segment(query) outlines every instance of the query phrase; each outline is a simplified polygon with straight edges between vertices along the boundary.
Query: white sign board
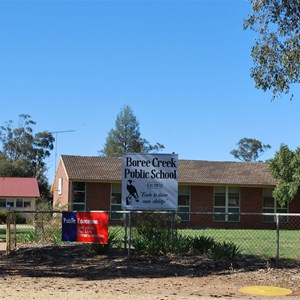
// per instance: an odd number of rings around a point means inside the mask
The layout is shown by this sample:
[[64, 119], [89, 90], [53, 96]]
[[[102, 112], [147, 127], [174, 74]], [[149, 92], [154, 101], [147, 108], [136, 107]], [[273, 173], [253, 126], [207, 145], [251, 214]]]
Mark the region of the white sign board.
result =
[[124, 155], [123, 154], [122, 167], [122, 208], [129, 210], [177, 210], [178, 204], [178, 154], [143, 154], [129, 153]]

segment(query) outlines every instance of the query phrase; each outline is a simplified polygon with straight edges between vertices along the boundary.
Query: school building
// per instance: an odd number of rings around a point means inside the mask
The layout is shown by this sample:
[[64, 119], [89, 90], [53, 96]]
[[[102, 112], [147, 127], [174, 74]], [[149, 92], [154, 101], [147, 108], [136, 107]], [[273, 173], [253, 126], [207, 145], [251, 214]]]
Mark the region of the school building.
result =
[[[191, 227], [201, 226], [199, 216], [192, 212], [245, 213], [300, 213], [300, 201], [299, 197], [292, 200], [290, 204], [282, 207], [272, 198], [272, 191], [276, 183], [268, 169], [268, 164], [260, 162], [239, 162], [217, 161], [187, 160], [178, 160], [178, 211], [182, 219], [182, 224]], [[52, 187], [54, 206], [62, 206], [65, 210], [76, 211], [87, 211], [100, 210], [111, 211], [111, 221], [118, 221], [122, 215], [113, 213], [113, 211], [121, 211], [122, 157], [78, 156], [63, 155], [60, 159]], [[201, 218], [205, 218], [205, 223], [212, 227], [233, 228], [274, 228], [275, 220], [273, 216], [261, 215], [253, 216], [234, 214], [209, 214]], [[290, 222], [288, 217], [285, 222]]]

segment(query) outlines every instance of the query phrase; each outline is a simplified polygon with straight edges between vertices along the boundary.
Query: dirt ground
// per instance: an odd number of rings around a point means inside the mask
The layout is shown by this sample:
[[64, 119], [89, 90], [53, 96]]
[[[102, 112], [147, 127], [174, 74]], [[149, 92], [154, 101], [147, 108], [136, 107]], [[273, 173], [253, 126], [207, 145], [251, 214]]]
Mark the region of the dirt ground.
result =
[[[188, 256], [156, 257], [142, 256], [133, 253], [130, 258], [122, 253], [115, 253], [108, 255], [94, 255], [86, 244], [71, 244], [61, 246], [47, 246], [23, 247], [9, 255], [0, 255], [0, 272], [1, 280], [0, 291], [1, 299], [73, 299], [107, 299], [112, 300], [125, 299], [158, 300], [175, 299], [275, 299], [300, 299], [300, 264], [295, 262], [281, 261], [277, 263], [270, 261], [259, 261], [250, 259], [232, 262], [215, 262], [204, 256]], [[239, 291], [240, 287], [249, 285], [272, 285], [291, 289], [293, 294], [285, 297], [244, 295]]]

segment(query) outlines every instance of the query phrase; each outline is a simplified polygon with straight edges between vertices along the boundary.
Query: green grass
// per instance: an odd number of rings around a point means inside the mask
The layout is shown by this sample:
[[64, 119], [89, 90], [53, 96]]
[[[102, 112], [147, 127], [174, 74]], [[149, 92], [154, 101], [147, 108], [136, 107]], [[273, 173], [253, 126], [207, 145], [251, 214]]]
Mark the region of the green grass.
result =
[[6, 241], [6, 229], [2, 228], [0, 228], [0, 240], [5, 241]]
[[[180, 234], [192, 236], [199, 235], [212, 237], [216, 242], [231, 242], [238, 246], [242, 254], [247, 255], [252, 255], [269, 258], [275, 258], [277, 249], [276, 242], [276, 230], [240, 229], [198, 229], [194, 230], [180, 230]], [[281, 258], [300, 259], [299, 247], [300, 237], [300, 230], [280, 230], [279, 241], [280, 241], [279, 256]]]
[[[261, 258], [276, 258], [277, 250], [276, 238], [277, 238], [276, 230], [258, 229], [179, 229], [178, 233], [184, 236], [208, 236], [213, 238], [217, 242], [230, 242], [235, 244], [243, 255], [257, 256]], [[280, 236], [279, 234], [280, 241], [279, 258], [294, 259], [300, 260], [300, 230], [280, 230]], [[120, 241], [124, 236], [124, 228], [120, 226], [118, 229]], [[132, 237], [134, 240], [134, 235]]]
[[[232, 242], [237, 246], [243, 255], [257, 256], [261, 258], [276, 258], [277, 248], [276, 239], [277, 237], [276, 230], [258, 229], [181, 229], [177, 231], [184, 236], [186, 235], [191, 236], [208, 236], [213, 238], [217, 242]], [[279, 240], [280, 238], [279, 258], [296, 259], [300, 260], [300, 230], [280, 230]], [[118, 228], [118, 237], [121, 241], [124, 237], [124, 227], [111, 226], [110, 228]]]

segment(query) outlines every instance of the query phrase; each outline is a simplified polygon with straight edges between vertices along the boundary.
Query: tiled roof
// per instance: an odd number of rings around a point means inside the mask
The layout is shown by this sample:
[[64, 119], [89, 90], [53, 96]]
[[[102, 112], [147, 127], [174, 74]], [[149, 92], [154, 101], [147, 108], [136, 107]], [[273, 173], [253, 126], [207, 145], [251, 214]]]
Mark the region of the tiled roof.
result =
[[179, 182], [194, 184], [203, 184], [208, 185], [212, 184], [223, 185], [223, 184], [230, 185], [238, 185], [261, 186], [272, 186], [276, 184], [268, 169], [268, 165], [265, 163], [237, 162], [227, 162], [187, 160], [181, 160], [179, 163]]
[[39, 193], [38, 183], [36, 178], [30, 178], [10, 177], [0, 177], [0, 197], [32, 197], [36, 198], [40, 197], [40, 191]]
[[62, 160], [66, 169], [68, 175], [70, 179], [75, 180], [81, 180], [104, 181], [120, 181], [122, 176], [122, 158], [110, 157], [88, 156], [67, 156], [63, 155]]
[[[275, 186], [275, 181], [268, 170], [268, 165], [265, 163], [239, 162], [227, 162], [192, 160], [179, 160], [179, 177], [178, 182], [182, 184], [209, 185], [232, 185], [255, 186]], [[82, 156], [69, 156], [63, 155], [62, 160], [68, 175], [71, 180], [86, 181], [121, 181], [122, 177], [122, 159], [118, 157]]]

